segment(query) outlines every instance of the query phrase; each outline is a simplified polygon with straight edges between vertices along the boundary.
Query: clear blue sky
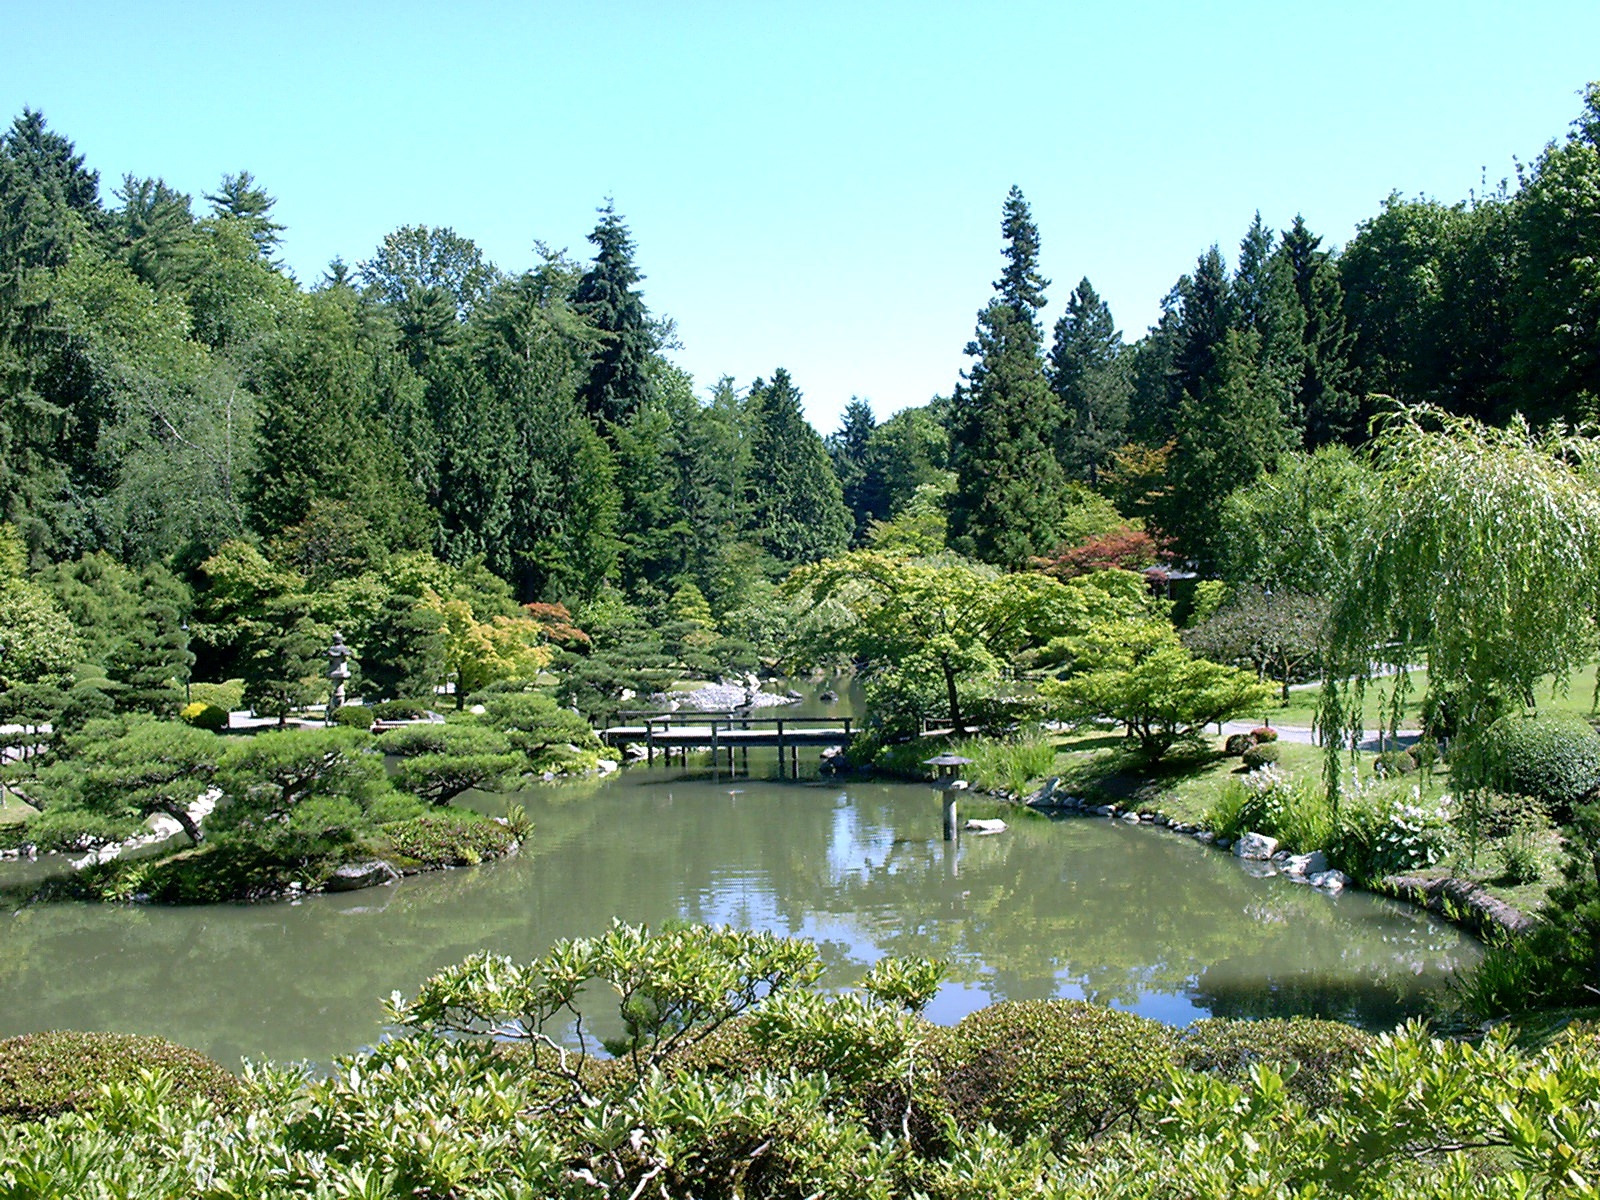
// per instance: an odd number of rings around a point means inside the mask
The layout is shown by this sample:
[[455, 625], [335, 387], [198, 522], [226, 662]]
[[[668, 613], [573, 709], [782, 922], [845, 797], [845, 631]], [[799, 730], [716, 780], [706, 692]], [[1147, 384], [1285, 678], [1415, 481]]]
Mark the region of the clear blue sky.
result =
[[1280, 230], [1300, 211], [1329, 244], [1343, 244], [1392, 190], [1454, 201], [1530, 160], [1576, 116], [1578, 88], [1600, 74], [1600, 4], [1594, 0], [1296, 3], [763, 3], [347, 3], [199, 4], [63, 2], [0, 8], [0, 108], [36, 107], [100, 169], [106, 198], [125, 172], [158, 176], [198, 197], [226, 171], [249, 170], [278, 198], [286, 261], [309, 283], [335, 254], [356, 263], [400, 224], [446, 225], [474, 239], [505, 270], [531, 265], [535, 238], [587, 257], [595, 207], [611, 194], [634, 232], [649, 307], [676, 318], [683, 347], [675, 356], [704, 387], [726, 372], [742, 383], [788, 366], [824, 433], [853, 393], [870, 399], [880, 416], [949, 390], [966, 362], [962, 350], [999, 267], [999, 212], [1009, 185], [1021, 184], [1041, 228], [1052, 323], [1073, 284], [1088, 274], [1132, 340], [1156, 318], [1160, 297], [1213, 241], [1231, 256], [1255, 209]]

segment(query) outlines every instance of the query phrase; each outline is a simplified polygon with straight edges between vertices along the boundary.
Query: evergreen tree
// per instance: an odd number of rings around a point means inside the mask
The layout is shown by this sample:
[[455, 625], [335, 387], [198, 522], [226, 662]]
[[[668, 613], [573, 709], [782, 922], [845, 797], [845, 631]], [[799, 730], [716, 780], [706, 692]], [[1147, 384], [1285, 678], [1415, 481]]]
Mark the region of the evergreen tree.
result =
[[1227, 333], [1234, 323], [1234, 311], [1230, 285], [1224, 261], [1217, 247], [1213, 245], [1197, 262], [1195, 272], [1183, 293], [1170, 386], [1175, 410], [1183, 395], [1200, 396], [1215, 372], [1218, 358]]
[[633, 263], [634, 245], [624, 222], [609, 199], [588, 239], [598, 247], [592, 268], [584, 274], [572, 298], [576, 307], [603, 336], [581, 395], [587, 413], [604, 424], [618, 423], [640, 405], [650, 393], [650, 362], [657, 345], [641, 295], [634, 287], [643, 279]]
[[1128, 433], [1130, 438], [1148, 447], [1163, 446], [1174, 435], [1181, 390], [1174, 394], [1177, 356], [1182, 342], [1182, 323], [1185, 300], [1192, 285], [1191, 277], [1184, 275], [1162, 299], [1162, 312], [1158, 322], [1130, 349], [1131, 359]]
[[1123, 343], [1108, 307], [1085, 276], [1070, 295], [1065, 314], [1056, 322], [1050, 360], [1050, 384], [1065, 414], [1060, 452], [1061, 463], [1069, 476], [1095, 484], [1111, 453], [1126, 441], [1131, 388], [1122, 358]]
[[988, 562], [1017, 567], [1055, 545], [1066, 481], [1054, 449], [1061, 425], [1059, 404], [1046, 383], [1037, 310], [1043, 305], [1045, 280], [1037, 272], [1039, 237], [1019, 188], [1013, 187], [1004, 206], [1002, 231], [1006, 239], [1005, 267], [994, 289], [999, 293], [979, 315], [976, 335], [965, 351], [975, 359], [964, 387], [957, 388], [951, 407], [951, 458], [956, 474], [956, 487], [949, 499], [949, 533], [952, 547]]
[[827, 439], [827, 445], [847, 508], [851, 511], [853, 523], [852, 544], [859, 544], [872, 521], [887, 515], [882, 473], [874, 459], [873, 437], [878, 426], [869, 403], [853, 396], [842, 415], [842, 427]]
[[140, 178], [129, 174], [116, 194], [123, 204], [112, 220], [112, 235], [117, 255], [139, 279], [158, 291], [169, 288], [182, 288], [190, 282], [195, 264], [192, 245], [195, 235], [195, 224], [189, 196], [171, 188], [160, 178]]
[[194, 656], [188, 649], [188, 635], [181, 625], [180, 615], [166, 597], [156, 591], [143, 597], [137, 611], [138, 620], [114, 644], [105, 664], [108, 677], [120, 687], [113, 696], [116, 709], [123, 712], [144, 712], [165, 718], [176, 714], [183, 701], [183, 683], [192, 668]]
[[277, 200], [260, 187], [250, 172], [242, 170], [236, 174], [224, 174], [217, 192], [206, 194], [205, 199], [211, 203], [215, 217], [238, 222], [247, 233], [261, 258], [270, 260], [276, 248], [284, 226], [273, 221], [270, 214]]
[[749, 528], [764, 550], [779, 563], [790, 565], [815, 561], [846, 549], [852, 523], [824, 443], [805, 417], [801, 407], [801, 395], [786, 370], [778, 368], [770, 383], [759, 379], [752, 385], [749, 398], [750, 464], [745, 486]]
[[328, 632], [312, 620], [310, 602], [305, 596], [291, 595], [272, 600], [265, 605], [259, 632], [240, 668], [244, 681], [244, 702], [260, 715], [277, 717], [280, 727], [285, 726], [289, 713], [323, 697], [325, 659]]
[[1304, 316], [1302, 335], [1301, 372], [1296, 388], [1296, 407], [1304, 417], [1304, 441], [1308, 450], [1351, 437], [1357, 411], [1349, 364], [1350, 340], [1343, 314], [1343, 298], [1337, 271], [1328, 253], [1319, 249], [1322, 239], [1312, 234], [1299, 214], [1283, 237], [1279, 253], [1285, 263]]
[[385, 596], [362, 642], [357, 646], [364, 697], [368, 701], [390, 699], [434, 701], [434, 687], [445, 677], [445, 639], [442, 631], [443, 619], [437, 610], [418, 602], [416, 597], [396, 592]]

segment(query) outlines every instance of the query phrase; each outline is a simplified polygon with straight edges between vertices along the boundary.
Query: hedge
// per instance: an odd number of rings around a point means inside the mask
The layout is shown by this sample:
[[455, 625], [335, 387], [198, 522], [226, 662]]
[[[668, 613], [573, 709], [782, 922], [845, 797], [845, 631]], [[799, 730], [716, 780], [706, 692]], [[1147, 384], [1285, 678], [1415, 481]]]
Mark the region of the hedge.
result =
[[183, 1108], [196, 1097], [225, 1112], [236, 1108], [245, 1091], [242, 1082], [213, 1060], [200, 1053], [157, 1037], [53, 1030], [0, 1041], [0, 1120], [35, 1121], [66, 1112], [92, 1112], [104, 1102], [100, 1087], [110, 1083], [132, 1083], [139, 1079], [141, 1070], [160, 1071], [172, 1081], [171, 1101]]

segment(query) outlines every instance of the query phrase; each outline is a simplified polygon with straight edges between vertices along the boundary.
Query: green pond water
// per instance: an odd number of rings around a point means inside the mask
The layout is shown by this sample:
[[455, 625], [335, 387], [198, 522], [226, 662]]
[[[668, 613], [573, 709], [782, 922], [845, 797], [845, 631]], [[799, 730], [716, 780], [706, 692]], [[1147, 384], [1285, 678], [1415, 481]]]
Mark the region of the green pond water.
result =
[[[1280, 878], [1256, 878], [1231, 857], [1169, 832], [1093, 818], [1060, 819], [964, 800], [962, 817], [1003, 815], [1013, 823], [1004, 834], [942, 842], [938, 798], [930, 788], [906, 784], [771, 781], [656, 767], [593, 784], [544, 788], [518, 796], [534, 820], [534, 835], [517, 858], [480, 867], [415, 877], [388, 888], [288, 903], [190, 908], [40, 905], [0, 914], [0, 1037], [53, 1027], [160, 1034], [234, 1065], [241, 1057], [325, 1060], [383, 1037], [381, 998], [480, 948], [533, 957], [559, 937], [599, 933], [613, 917], [656, 924], [674, 918], [766, 929], [815, 939], [829, 965], [828, 983], [843, 986], [883, 955], [926, 955], [948, 960], [951, 975], [929, 1014], [946, 1023], [999, 998], [1085, 997], [1179, 1024], [1207, 1015], [1259, 1016], [1303, 1013], [1383, 1026], [1423, 1009], [1453, 971], [1476, 960], [1477, 943], [1413, 908], [1363, 895], [1327, 896]], [[757, 777], [777, 770], [751, 753]]]

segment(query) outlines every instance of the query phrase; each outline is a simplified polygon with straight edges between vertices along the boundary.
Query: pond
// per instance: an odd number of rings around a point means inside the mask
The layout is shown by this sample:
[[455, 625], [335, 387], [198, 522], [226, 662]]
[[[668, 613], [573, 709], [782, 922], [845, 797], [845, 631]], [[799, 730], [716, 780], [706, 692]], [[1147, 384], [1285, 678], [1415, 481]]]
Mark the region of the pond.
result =
[[1382, 1028], [1425, 1008], [1451, 974], [1479, 954], [1474, 940], [1408, 906], [1360, 894], [1331, 897], [1279, 878], [1254, 878], [1233, 858], [1163, 830], [1086, 817], [1057, 818], [967, 801], [962, 815], [1006, 816], [1012, 827], [1002, 834], [942, 842], [937, 794], [925, 786], [881, 783], [779, 782], [656, 768], [593, 783], [544, 788], [520, 795], [535, 825], [521, 856], [498, 864], [407, 879], [392, 888], [285, 903], [183, 909], [62, 904], [0, 914], [0, 1037], [52, 1027], [156, 1033], [235, 1065], [241, 1057], [324, 1060], [382, 1037], [381, 998], [480, 948], [531, 958], [559, 937], [599, 933], [613, 917], [657, 925], [669, 919], [723, 923], [809, 937], [821, 946], [832, 985], [845, 985], [882, 955], [924, 955], [947, 960], [951, 972], [929, 1015], [946, 1023], [997, 999], [1085, 997], [1179, 1024], [1204, 1016], [1319, 1015]]

